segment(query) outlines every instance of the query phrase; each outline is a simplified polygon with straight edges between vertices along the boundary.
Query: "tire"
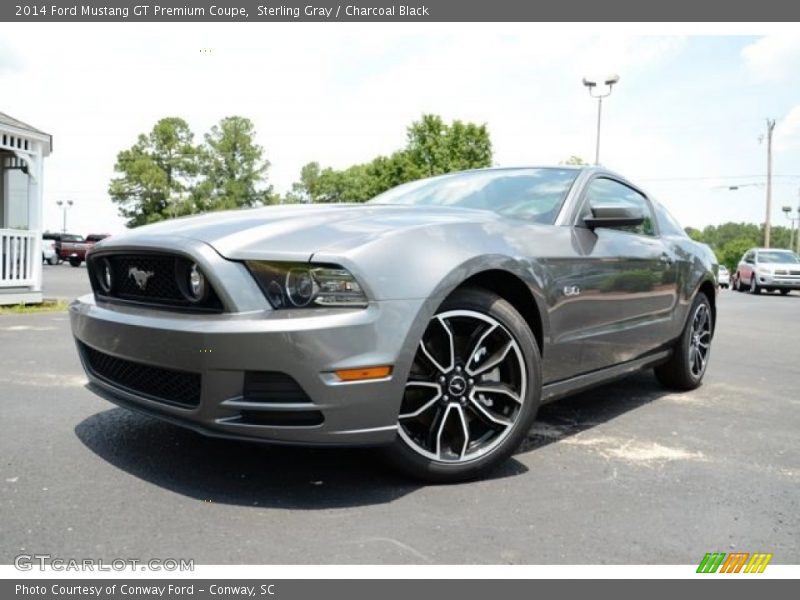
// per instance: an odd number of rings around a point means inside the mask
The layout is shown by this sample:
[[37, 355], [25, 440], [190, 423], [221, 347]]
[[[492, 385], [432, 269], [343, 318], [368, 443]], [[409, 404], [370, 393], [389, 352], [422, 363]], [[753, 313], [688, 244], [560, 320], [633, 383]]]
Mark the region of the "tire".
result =
[[751, 276], [749, 290], [750, 293], [756, 295], [760, 294], [761, 290], [757, 283], [756, 279], [756, 275], [754, 272]]
[[73, 267], [78, 267], [82, 264], [82, 260], [77, 258], [70, 258], [69, 260], [69, 264]]
[[781, 289], [780, 291], [781, 295], [785, 296], [789, 294], [791, 290], [787, 289]]
[[710, 355], [713, 332], [713, 316], [708, 298], [702, 292], [697, 294], [693, 302], [683, 331], [673, 348], [673, 352], [668, 362], [658, 366], [654, 370], [657, 379], [665, 388], [680, 391], [686, 391], [695, 389], [701, 385], [707, 366]]
[[732, 283], [733, 289], [738, 292], [742, 292], [743, 290], [741, 286], [741, 281], [739, 277], [735, 277], [735, 278]]
[[387, 457], [394, 466], [416, 478], [433, 482], [448, 483], [478, 478], [508, 459], [524, 439], [535, 417], [541, 398], [541, 361], [539, 349], [528, 325], [512, 305], [493, 292], [480, 288], [467, 288], [456, 291], [445, 300], [429, 323], [418, 345], [398, 416], [398, 437], [386, 450]]

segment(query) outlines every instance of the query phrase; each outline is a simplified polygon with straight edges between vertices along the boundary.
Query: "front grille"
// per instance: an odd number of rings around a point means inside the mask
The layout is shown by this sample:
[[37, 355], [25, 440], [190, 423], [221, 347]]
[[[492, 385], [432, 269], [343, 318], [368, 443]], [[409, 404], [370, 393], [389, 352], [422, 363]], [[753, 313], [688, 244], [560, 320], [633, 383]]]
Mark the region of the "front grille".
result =
[[264, 371], [249, 371], [245, 373], [243, 397], [246, 401], [272, 403], [311, 403], [310, 399], [297, 382], [290, 376], [282, 372]]
[[99, 351], [79, 342], [80, 350], [92, 374], [113, 385], [162, 402], [191, 408], [199, 406], [201, 389], [201, 374], [156, 367], [115, 357]]
[[[143, 253], [139, 254], [109, 254], [92, 255], [87, 264], [91, 283], [96, 296], [105, 299], [115, 299], [152, 305], [210, 312], [222, 312], [222, 304], [213, 288], [209, 286], [209, 293], [203, 301], [196, 303], [189, 300], [179, 284], [181, 277], [185, 278], [191, 261], [181, 256], [156, 253]], [[112, 289], [106, 293], [98, 283], [101, 276], [102, 259], [107, 259], [111, 264], [113, 279]]]

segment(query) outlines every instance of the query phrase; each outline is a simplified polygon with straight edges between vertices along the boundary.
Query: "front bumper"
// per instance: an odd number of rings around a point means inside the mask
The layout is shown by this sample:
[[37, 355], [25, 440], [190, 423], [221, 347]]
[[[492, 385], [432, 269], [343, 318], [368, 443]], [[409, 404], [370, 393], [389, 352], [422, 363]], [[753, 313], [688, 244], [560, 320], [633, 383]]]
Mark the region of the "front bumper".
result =
[[757, 274], [757, 281], [759, 286], [777, 289], [781, 289], [800, 290], [800, 277], [796, 276], [768, 275], [761, 274]]
[[[373, 301], [367, 309], [349, 310], [322, 309], [318, 311], [264, 311], [199, 315], [106, 304], [89, 295], [75, 300], [70, 307], [71, 325], [92, 390], [112, 402], [215, 436], [312, 445], [380, 445], [395, 440], [397, 417], [418, 334], [415, 327], [424, 300]], [[100, 375], [87, 358], [87, 347], [113, 358], [155, 368], [200, 374], [199, 401], [195, 407], [178, 406], [142, 393]], [[253, 401], [244, 395], [246, 373], [280, 372], [294, 379], [309, 398], [306, 403]], [[339, 382], [333, 370], [392, 364], [393, 373], [385, 379], [355, 382]], [[281, 413], [296, 415], [305, 411], [322, 416], [322, 423], [310, 425], [276, 425], [242, 417]]]

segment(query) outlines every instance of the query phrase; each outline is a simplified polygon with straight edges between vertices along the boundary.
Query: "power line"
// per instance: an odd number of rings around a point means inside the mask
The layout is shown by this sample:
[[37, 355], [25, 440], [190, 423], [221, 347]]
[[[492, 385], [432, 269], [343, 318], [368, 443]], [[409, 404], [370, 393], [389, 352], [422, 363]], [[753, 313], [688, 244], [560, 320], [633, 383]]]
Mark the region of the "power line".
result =
[[[711, 176], [686, 176], [676, 177], [654, 178], [637, 178], [637, 181], [698, 181], [713, 180], [742, 179], [766, 178], [767, 174], [758, 174], [756, 175], [733, 175]], [[800, 179], [800, 174], [796, 175], [790, 174], [773, 174], [772, 178]]]

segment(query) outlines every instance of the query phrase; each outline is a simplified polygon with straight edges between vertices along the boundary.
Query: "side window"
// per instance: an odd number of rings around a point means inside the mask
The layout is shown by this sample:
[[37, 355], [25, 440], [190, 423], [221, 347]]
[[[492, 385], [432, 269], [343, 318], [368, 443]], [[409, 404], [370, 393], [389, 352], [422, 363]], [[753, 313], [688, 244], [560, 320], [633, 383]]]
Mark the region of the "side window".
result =
[[598, 178], [589, 183], [584, 204], [580, 217], [583, 218], [591, 215], [592, 206], [601, 205], [632, 206], [638, 208], [644, 216], [644, 221], [641, 225], [615, 228], [621, 230], [636, 234], [652, 236], [656, 235], [653, 212], [649, 202], [644, 196], [635, 190], [623, 184], [613, 180], [604, 178]]
[[745, 254], [744, 258], [744, 262], [749, 263], [754, 263], [754, 254], [753, 252], [749, 252]]

